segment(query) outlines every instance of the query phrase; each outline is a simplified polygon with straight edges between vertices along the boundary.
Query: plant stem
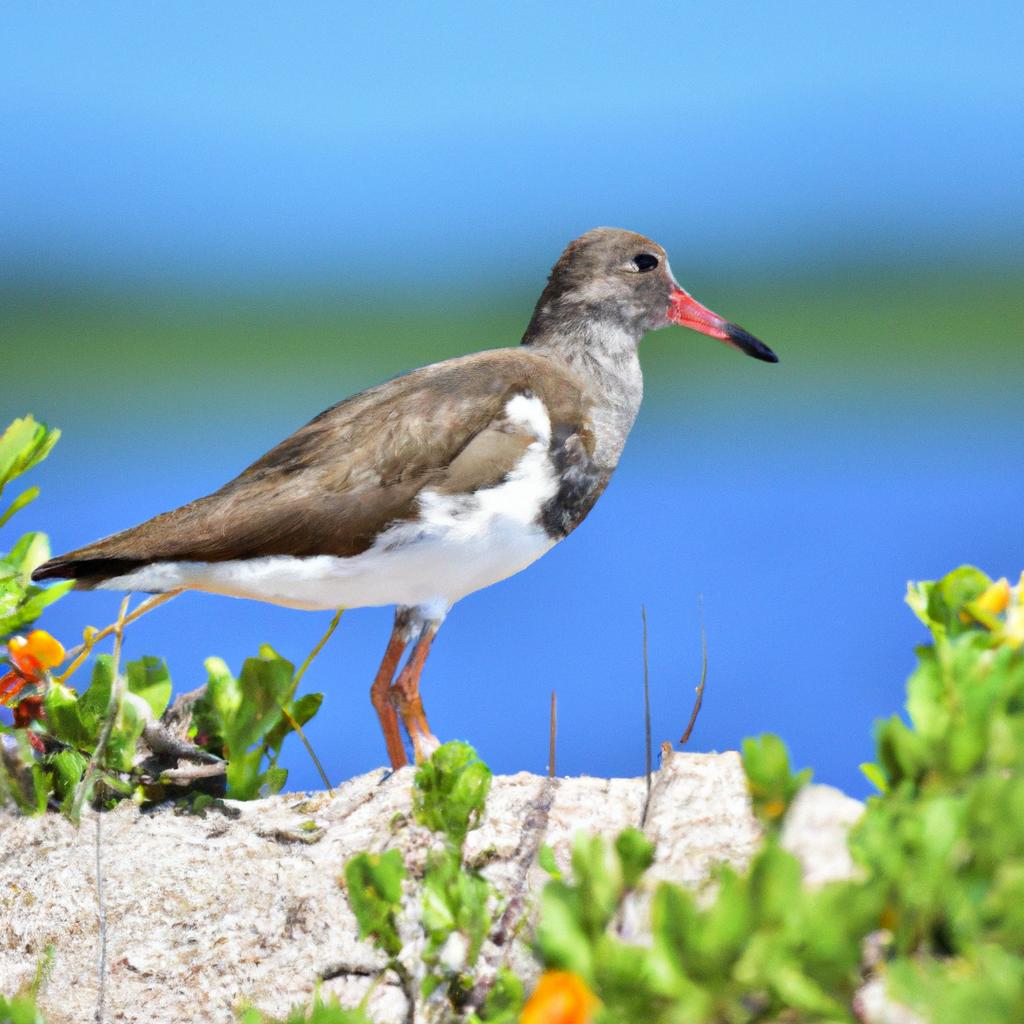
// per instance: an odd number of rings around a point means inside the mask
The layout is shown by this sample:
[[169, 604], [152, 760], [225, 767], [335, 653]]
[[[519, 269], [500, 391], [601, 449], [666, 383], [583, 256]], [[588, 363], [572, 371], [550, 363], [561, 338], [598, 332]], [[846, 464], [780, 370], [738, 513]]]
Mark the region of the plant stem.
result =
[[557, 695], [555, 690], [551, 691], [549, 734], [549, 767], [548, 774], [549, 778], [554, 778], [556, 773], [556, 750], [557, 728]]
[[684, 745], [689, 739], [701, 710], [703, 699], [708, 667], [706, 631], [703, 619], [703, 605], [701, 600], [701, 628], [702, 650], [702, 668], [700, 680], [696, 690], [696, 697], [689, 721], [679, 742], [680, 746]]
[[113, 628], [115, 639], [112, 663], [112, 675], [111, 690], [105, 719], [95, 748], [75, 792], [69, 816], [74, 823], [79, 824], [82, 807], [89, 794], [93, 777], [103, 758], [116, 720], [120, 713], [124, 689], [124, 681], [120, 671], [120, 661], [124, 627], [128, 620], [126, 616], [130, 595], [122, 600], [119, 612], [118, 619]]
[[98, 992], [95, 1016], [96, 1024], [103, 1024], [105, 1003], [107, 944], [106, 911], [102, 869], [102, 849], [101, 828], [102, 814], [98, 812], [95, 816], [95, 858], [98, 926], [99, 938], [98, 969]]
[[645, 762], [646, 800], [650, 800], [652, 766], [652, 734], [649, 677], [648, 632], [648, 625], [645, 605], [641, 604], [642, 622], [642, 645], [645, 742]]
[[307, 656], [294, 675], [286, 699], [279, 705], [282, 713], [303, 744], [319, 774], [326, 790], [331, 791], [333, 787], [317, 755], [298, 721], [287, 708], [287, 703], [293, 700], [302, 679], [308, 668], [323, 649], [333, 634], [340, 622], [344, 609], [337, 610], [324, 634]]
[[179, 595], [182, 590], [174, 590], [153, 596], [144, 601], [139, 607], [122, 621], [120, 620], [98, 631], [91, 633], [81, 645], [69, 652], [75, 656], [64, 672], [55, 677], [55, 681], [62, 684], [82, 665], [97, 644], [102, 640], [133, 622], [153, 609]]
[[324, 784], [325, 788], [329, 791], [333, 788], [326, 773], [311, 744], [305, 735], [301, 726], [290, 712], [286, 706], [282, 705], [281, 709], [284, 716], [299, 737], [313, 762]]
[[287, 699], [292, 700], [305, 673], [313, 661], [317, 657], [331, 637], [339, 624], [344, 611], [343, 607], [337, 610], [324, 634], [308, 655], [294, 675]]

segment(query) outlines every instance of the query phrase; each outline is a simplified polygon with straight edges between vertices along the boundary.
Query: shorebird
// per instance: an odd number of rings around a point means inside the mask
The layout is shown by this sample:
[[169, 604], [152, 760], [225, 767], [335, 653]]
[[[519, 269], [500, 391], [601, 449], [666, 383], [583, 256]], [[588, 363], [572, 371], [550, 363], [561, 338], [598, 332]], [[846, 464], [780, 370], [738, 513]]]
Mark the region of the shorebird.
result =
[[464, 596], [520, 572], [580, 525], [609, 483], [641, 404], [643, 382], [637, 347], [645, 332], [674, 324], [690, 327], [767, 363], [778, 359], [764, 343], [701, 305], [675, 282], [663, 247], [625, 229], [597, 228], [571, 242], [556, 262], [519, 346], [485, 351], [420, 368], [342, 401], [312, 420], [214, 493], [43, 564], [32, 579], [73, 578], [79, 588], [162, 593], [186, 588], [312, 610], [397, 605], [392, 634], [370, 692], [393, 767], [408, 763], [399, 718], [419, 762], [436, 748], [419, 693], [420, 677], [434, 637], [450, 608]]

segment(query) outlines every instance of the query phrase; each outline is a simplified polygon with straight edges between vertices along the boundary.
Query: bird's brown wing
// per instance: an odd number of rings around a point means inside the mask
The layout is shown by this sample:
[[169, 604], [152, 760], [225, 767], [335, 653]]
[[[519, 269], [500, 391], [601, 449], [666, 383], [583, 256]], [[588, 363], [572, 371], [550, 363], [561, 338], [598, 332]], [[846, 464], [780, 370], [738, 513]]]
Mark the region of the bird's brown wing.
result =
[[534, 436], [505, 418], [505, 404], [517, 393], [532, 392], [546, 404], [552, 423], [552, 438], [585, 435], [588, 400], [581, 384], [567, 369], [545, 357], [522, 349], [501, 349], [456, 359], [418, 370], [347, 399], [316, 417], [215, 493], [43, 564], [33, 578], [66, 577], [93, 583], [160, 561], [217, 561], [273, 555], [355, 555], [367, 549], [386, 526], [415, 514], [417, 494], [427, 487], [450, 493], [469, 492], [498, 483], [518, 461]]

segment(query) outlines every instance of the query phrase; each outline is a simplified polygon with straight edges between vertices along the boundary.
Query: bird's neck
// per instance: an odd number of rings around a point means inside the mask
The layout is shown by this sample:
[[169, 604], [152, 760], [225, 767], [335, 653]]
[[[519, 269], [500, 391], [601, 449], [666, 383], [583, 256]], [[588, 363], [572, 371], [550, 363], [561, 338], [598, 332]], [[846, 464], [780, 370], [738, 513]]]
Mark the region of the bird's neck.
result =
[[596, 434], [596, 461], [610, 469], [616, 465], [639, 410], [643, 394], [643, 380], [637, 350], [641, 334], [623, 324], [581, 317], [556, 324], [539, 324], [536, 314], [523, 339], [523, 344], [538, 352], [567, 364], [587, 387], [593, 402], [593, 418]]

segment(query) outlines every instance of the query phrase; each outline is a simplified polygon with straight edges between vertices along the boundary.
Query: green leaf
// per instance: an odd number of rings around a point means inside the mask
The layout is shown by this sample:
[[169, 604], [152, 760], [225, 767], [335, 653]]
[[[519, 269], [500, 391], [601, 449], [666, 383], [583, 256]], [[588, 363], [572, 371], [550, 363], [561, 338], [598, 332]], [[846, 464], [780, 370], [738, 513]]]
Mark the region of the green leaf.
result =
[[557, 864], [552, 847], [547, 844], [542, 844], [538, 853], [538, 862], [540, 867], [552, 878], [557, 880], [561, 878], [562, 874]]
[[47, 730], [63, 742], [83, 750], [91, 751], [95, 745], [99, 730], [99, 720], [73, 691], [63, 684], [54, 683], [48, 689], [45, 695], [43, 705], [45, 710]]
[[172, 691], [172, 683], [165, 661], [157, 657], [146, 656], [142, 658], [128, 663], [124, 669], [129, 692], [133, 693], [142, 698], [148, 704], [154, 720], [161, 717], [169, 704]]
[[990, 577], [974, 566], [964, 565], [943, 577], [929, 588], [925, 615], [927, 624], [939, 635], [946, 634], [953, 636], [975, 627], [974, 619], [965, 614], [965, 606], [981, 595], [992, 583]]
[[654, 846], [641, 831], [635, 828], [628, 828], [619, 834], [615, 841], [615, 847], [621, 863], [623, 883], [626, 888], [634, 888], [654, 861]]
[[108, 741], [102, 767], [124, 772], [130, 771], [135, 761], [138, 742], [150, 717], [149, 705], [141, 697], [126, 691]]
[[299, 1006], [293, 1009], [284, 1021], [272, 1019], [253, 1007], [242, 1008], [239, 1015], [239, 1024], [373, 1024], [362, 1006], [351, 1009], [343, 1008], [333, 995], [325, 1003], [317, 992], [312, 1007]]
[[70, 818], [72, 814], [76, 788], [81, 780], [88, 762], [84, 756], [75, 750], [64, 750], [54, 755], [49, 762], [53, 770], [51, 774], [55, 796], [60, 802], [61, 813]]
[[424, 958], [429, 964], [452, 933], [457, 931], [466, 939], [467, 947], [464, 968], [474, 966], [491, 921], [488, 909], [490, 886], [478, 873], [464, 869], [458, 850], [449, 843], [442, 849], [432, 851], [428, 858], [423, 880], [422, 925], [430, 940]]
[[795, 774], [791, 771], [788, 751], [782, 740], [774, 734], [764, 734], [758, 737], [744, 739], [742, 747], [743, 764], [755, 813], [767, 828], [778, 828], [794, 797], [810, 779], [811, 774], [808, 769]]
[[794, 906], [798, 903], [801, 894], [802, 880], [800, 863], [794, 855], [784, 850], [773, 841], [769, 841], [756, 855], [749, 870], [750, 900], [756, 914], [757, 924], [773, 926], [784, 923]]
[[549, 969], [561, 969], [574, 972], [589, 983], [593, 982], [594, 962], [594, 952], [590, 936], [584, 931], [579, 895], [569, 884], [559, 881], [551, 881], [545, 885], [541, 897], [539, 918], [536, 937], [537, 947], [544, 966]]
[[35, 622], [47, 607], [67, 594], [76, 585], [74, 580], [63, 581], [47, 588], [42, 588], [32, 584], [26, 584], [16, 578], [0, 578], [0, 635], [5, 637]]
[[492, 987], [486, 998], [478, 1019], [489, 1024], [516, 1024], [523, 1005], [525, 996], [523, 983], [510, 969], [502, 967], [499, 971]]
[[454, 741], [441, 746], [426, 763], [419, 768], [414, 778], [413, 813], [417, 822], [430, 830], [444, 834], [455, 847], [461, 848], [467, 833], [479, 824], [492, 778], [490, 770], [478, 757], [474, 749], [466, 743]]
[[26, 584], [29, 580], [32, 572], [50, 557], [50, 547], [48, 538], [46, 534], [38, 531], [33, 531], [22, 535], [15, 544], [5, 561], [14, 567]]
[[93, 738], [98, 737], [102, 721], [109, 708], [113, 683], [113, 658], [108, 653], [95, 656], [89, 688], [79, 698], [79, 712], [85, 727]]
[[694, 942], [698, 933], [698, 916], [693, 895], [682, 887], [662, 882], [655, 891], [651, 906], [653, 943], [655, 950], [664, 965], [666, 976], [687, 977], [694, 971]]
[[21, 493], [0, 517], [0, 527], [3, 527], [16, 513], [24, 508], [37, 498], [40, 494], [40, 490], [38, 486], [32, 486]]
[[60, 432], [34, 420], [31, 415], [13, 421], [0, 436], [0, 493], [7, 483], [45, 459], [60, 437]]
[[589, 936], [595, 940], [603, 934], [615, 913], [625, 893], [621, 866], [618, 856], [613, 853], [603, 837], [580, 834], [575, 838], [572, 856], [573, 877], [579, 892], [581, 924]]
[[288, 773], [286, 769], [278, 766], [269, 766], [263, 775], [259, 795], [262, 797], [277, 794], [282, 790], [287, 781]]
[[35, 760], [34, 753], [24, 730], [16, 730], [0, 724], [0, 743], [4, 742], [3, 736], [7, 738], [6, 750], [0, 753], [0, 805], [11, 799], [22, 813], [30, 815], [42, 814], [46, 810], [52, 786], [51, 776]]
[[846, 1016], [846, 1010], [837, 1000], [831, 997], [813, 980], [802, 971], [799, 964], [794, 960], [787, 959], [783, 963], [774, 963], [771, 978], [771, 985], [785, 1006], [822, 1016], [826, 1019], [841, 1020]]
[[262, 645], [258, 657], [246, 659], [241, 673], [231, 695], [232, 713], [224, 715], [225, 737], [229, 758], [238, 750], [243, 750], [267, 736], [281, 720], [281, 704], [286, 700], [294, 670], [293, 665], [281, 657], [267, 645]]
[[[234, 677], [221, 658], [208, 658], [205, 663], [208, 674], [206, 691], [193, 707], [193, 734], [201, 739], [205, 747], [228, 758], [227, 777], [228, 796], [245, 800], [281, 791], [286, 782], [287, 772], [275, 764], [282, 744], [292, 727], [284, 713], [285, 707], [301, 727], [319, 711], [323, 698], [321, 694], [308, 694], [297, 700], [288, 701], [294, 670], [293, 665], [264, 644], [257, 658], [246, 659], [239, 678]], [[264, 772], [260, 770], [269, 753], [271, 762]]]
[[88, 762], [82, 754], [75, 750], [65, 749], [51, 756], [47, 763], [53, 770], [55, 795], [62, 800], [72, 793], [80, 781]]
[[382, 854], [361, 853], [349, 860], [345, 867], [346, 887], [350, 904], [359, 925], [361, 938], [370, 937], [379, 948], [391, 956], [397, 956], [402, 947], [397, 928], [396, 915], [401, 906], [402, 886], [406, 873], [400, 853], [395, 849]]
[[9, 1000], [0, 995], [0, 1024], [46, 1024], [42, 1013], [30, 996], [23, 996], [15, 997]]
[[265, 751], [260, 747], [232, 755], [226, 767], [227, 794], [230, 798], [240, 800], [250, 800], [259, 798], [264, 781], [264, 775], [259, 771]]
[[888, 781], [884, 772], [880, 765], [872, 762], [864, 762], [859, 765], [859, 769], [866, 779], [874, 785], [880, 793], [885, 793], [888, 788]]

